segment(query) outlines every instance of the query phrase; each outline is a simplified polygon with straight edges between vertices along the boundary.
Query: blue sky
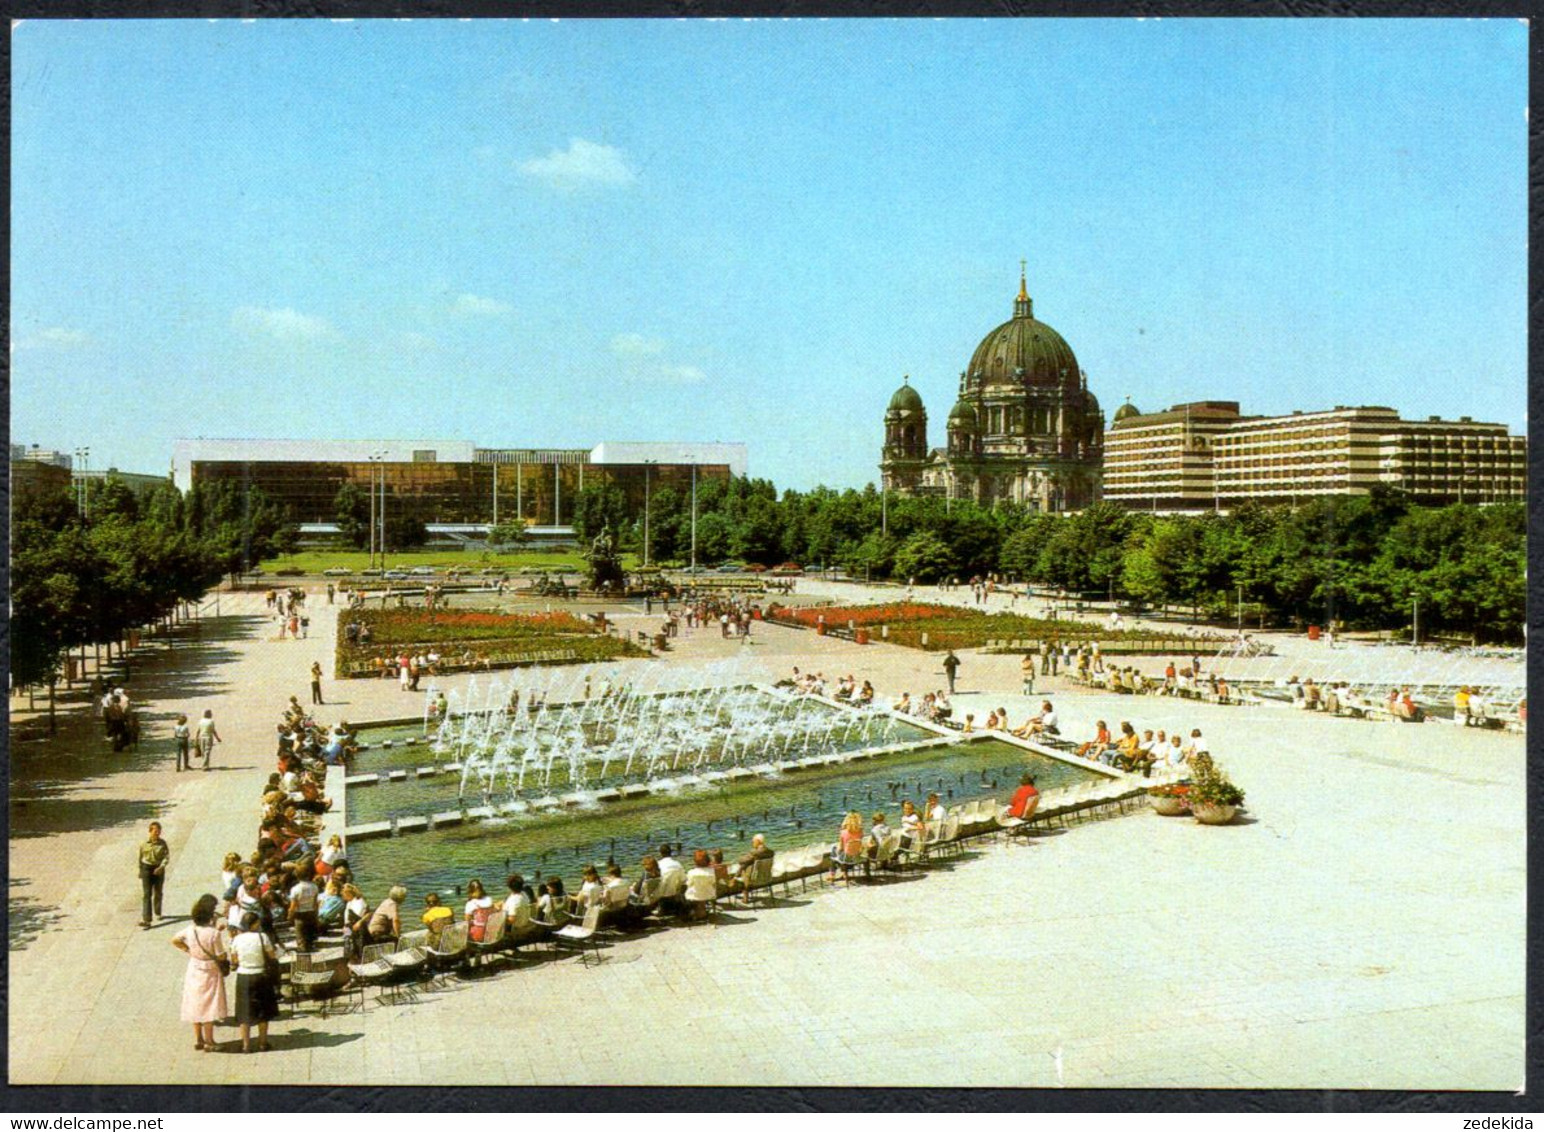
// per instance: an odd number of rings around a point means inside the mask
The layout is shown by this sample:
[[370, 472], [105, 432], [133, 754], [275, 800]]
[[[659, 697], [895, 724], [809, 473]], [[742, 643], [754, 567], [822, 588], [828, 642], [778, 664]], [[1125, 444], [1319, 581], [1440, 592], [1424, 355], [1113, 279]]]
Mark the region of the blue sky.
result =
[[463, 437], [486, 446], [585, 446], [604, 440], [738, 440], [749, 444], [751, 473], [793, 488], [874, 480], [884, 406], [905, 373], [926, 399], [935, 445], [972, 349], [1009, 314], [1023, 256], [1037, 315], [1067, 337], [1108, 413], [1129, 395], [1143, 410], [1201, 397], [1235, 399], [1259, 413], [1351, 403], [1388, 404], [1411, 416], [1465, 414], [1524, 427], [1526, 382], [1526, 26], [1514, 20], [952, 20], [743, 22], [30, 21], [13, 32], [12, 440], [66, 449], [90, 444], [93, 465], [161, 472], [177, 436]]

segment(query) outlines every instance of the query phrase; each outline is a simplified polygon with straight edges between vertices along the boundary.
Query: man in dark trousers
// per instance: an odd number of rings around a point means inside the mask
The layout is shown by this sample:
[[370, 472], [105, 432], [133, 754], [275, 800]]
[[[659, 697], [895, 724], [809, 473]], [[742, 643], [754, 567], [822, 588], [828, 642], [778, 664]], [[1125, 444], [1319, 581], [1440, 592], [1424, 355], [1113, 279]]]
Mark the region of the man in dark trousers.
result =
[[147, 839], [138, 849], [138, 868], [142, 889], [142, 915], [140, 926], [146, 928], [152, 926], [152, 915], [159, 921], [162, 917], [162, 896], [167, 865], [169, 861], [169, 850], [167, 844], [161, 837], [162, 828], [159, 822], [150, 822]]
[[949, 691], [951, 695], [955, 692], [956, 675], [960, 664], [959, 659], [950, 648], [943, 662], [943, 666], [948, 679]]

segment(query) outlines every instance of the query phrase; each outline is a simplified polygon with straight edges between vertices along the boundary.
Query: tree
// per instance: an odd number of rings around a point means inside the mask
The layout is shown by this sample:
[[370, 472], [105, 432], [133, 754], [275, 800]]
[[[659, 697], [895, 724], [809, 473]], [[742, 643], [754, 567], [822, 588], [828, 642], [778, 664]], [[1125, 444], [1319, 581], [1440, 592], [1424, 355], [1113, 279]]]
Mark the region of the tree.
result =
[[1034, 581], [1041, 581], [1041, 558], [1062, 519], [1042, 513], [1030, 517], [1026, 522], [1004, 538], [998, 556], [998, 569], [1010, 578]]
[[838, 555], [838, 560], [850, 575], [882, 578], [896, 573], [895, 559], [902, 542], [893, 535], [887, 535], [877, 531], [872, 531], [860, 542], [846, 542]]
[[704, 514], [699, 513], [698, 530], [698, 562], [709, 563], [719, 562], [727, 558], [731, 532], [729, 523], [721, 513], [715, 511]]
[[490, 528], [487, 541], [492, 545], [503, 549], [518, 550], [528, 537], [524, 522], [518, 520], [502, 522]]
[[1048, 541], [1041, 560], [1041, 573], [1046, 581], [1070, 591], [1107, 591], [1113, 589], [1122, 571], [1126, 542], [1134, 530], [1148, 521], [1109, 503], [1100, 503], [1063, 521]]
[[579, 492], [576, 500], [573, 523], [578, 536], [583, 539], [592, 539], [609, 526], [614, 536], [618, 535], [628, 522], [626, 498], [621, 489], [611, 482], [589, 484]]
[[341, 536], [347, 544], [357, 549], [365, 549], [370, 543], [370, 503], [367, 494], [351, 481], [345, 481], [338, 491], [334, 501], [335, 520], [339, 526]]
[[400, 551], [422, 547], [428, 540], [428, 530], [421, 520], [409, 515], [402, 515], [393, 518], [389, 517], [385, 525], [385, 546]]
[[740, 519], [734, 526], [731, 535], [731, 554], [738, 559], [770, 565], [776, 565], [783, 547], [781, 522], [776, 502], [758, 494], [747, 499], [744, 503]]
[[909, 536], [895, 553], [894, 568], [896, 576], [907, 580], [914, 578], [921, 582], [930, 583], [957, 571], [957, 563], [951, 548], [938, 536], [930, 532], [922, 531]]

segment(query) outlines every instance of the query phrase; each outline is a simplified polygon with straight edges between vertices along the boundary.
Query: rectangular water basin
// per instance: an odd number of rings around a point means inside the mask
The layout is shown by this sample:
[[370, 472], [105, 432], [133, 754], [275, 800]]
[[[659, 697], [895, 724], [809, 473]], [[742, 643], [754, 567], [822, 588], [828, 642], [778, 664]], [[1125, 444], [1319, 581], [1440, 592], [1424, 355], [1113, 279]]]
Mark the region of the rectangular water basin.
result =
[[[723, 848], [726, 860], [738, 859], [754, 833], [763, 833], [775, 849], [834, 839], [844, 813], [856, 810], [867, 825], [874, 811], [884, 811], [893, 827], [899, 824], [900, 802], [906, 798], [921, 806], [928, 792], [937, 791], [947, 806], [989, 796], [1005, 802], [1025, 770], [1035, 775], [1042, 792], [1102, 778], [1097, 773], [995, 740], [987, 739], [805, 769], [792, 776], [738, 778], [671, 794], [624, 795], [619, 801], [558, 809], [558, 798], [540, 799], [529, 813], [351, 844], [350, 861], [371, 896], [398, 882], [408, 887], [413, 908], [430, 889], [451, 894], [475, 876], [497, 892], [507, 871], [521, 870], [529, 879], [539, 870], [576, 881], [581, 865], [614, 856], [628, 877], [636, 877], [641, 856], [666, 840], [679, 848]], [[359, 792], [350, 798], [352, 818], [355, 804], [410, 805], [419, 812], [442, 811], [454, 803], [454, 782], [419, 780]], [[450, 785], [451, 793], [408, 798], [406, 793]], [[380, 812], [356, 816], [358, 821], [380, 820]], [[482, 806], [481, 797], [466, 804]]]

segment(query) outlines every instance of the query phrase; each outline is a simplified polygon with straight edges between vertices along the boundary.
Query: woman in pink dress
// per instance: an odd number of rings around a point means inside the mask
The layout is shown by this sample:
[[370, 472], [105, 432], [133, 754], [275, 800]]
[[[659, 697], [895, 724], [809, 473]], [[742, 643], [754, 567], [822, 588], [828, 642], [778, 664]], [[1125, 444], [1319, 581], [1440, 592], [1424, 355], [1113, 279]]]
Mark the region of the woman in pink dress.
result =
[[192, 924], [173, 937], [171, 944], [189, 956], [181, 1002], [181, 1021], [192, 1023], [195, 1031], [195, 1050], [211, 1051], [215, 1049], [214, 1024], [228, 1016], [224, 977], [219, 961], [226, 955], [222, 934], [214, 925], [216, 897], [205, 893], [192, 908]]

